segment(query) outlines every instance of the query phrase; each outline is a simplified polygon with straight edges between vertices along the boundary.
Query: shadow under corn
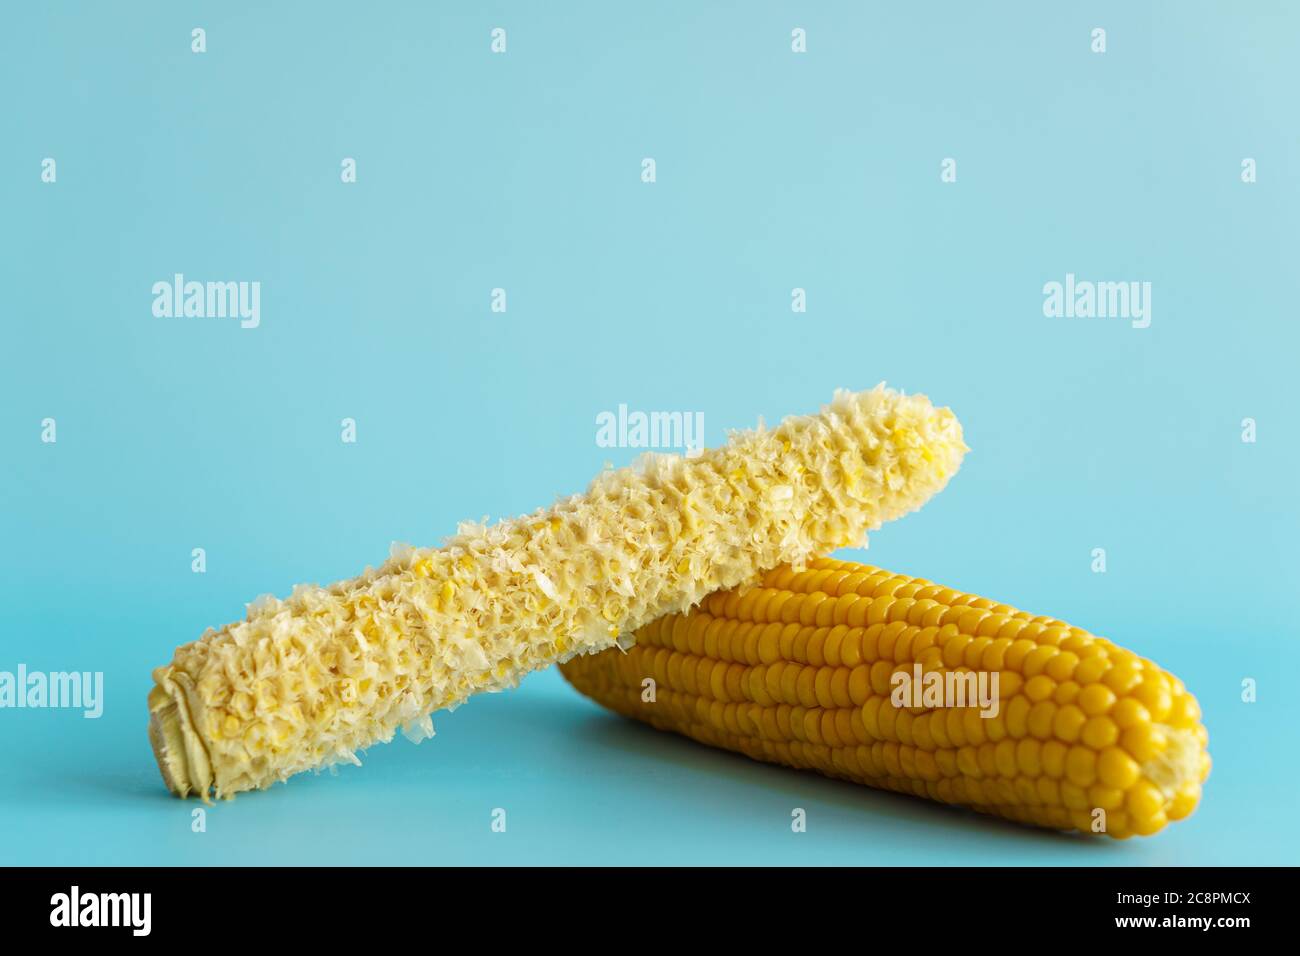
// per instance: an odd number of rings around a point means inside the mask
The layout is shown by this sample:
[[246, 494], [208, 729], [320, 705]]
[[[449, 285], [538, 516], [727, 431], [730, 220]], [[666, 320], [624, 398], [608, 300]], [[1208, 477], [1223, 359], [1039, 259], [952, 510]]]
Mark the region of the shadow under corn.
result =
[[991, 836], [1008, 848], [1038, 849], [1055, 853], [1078, 849], [1079, 863], [1110, 862], [1105, 854], [1116, 845], [1111, 841], [1031, 827], [961, 808], [759, 761], [594, 708], [583, 708], [581, 717], [570, 716], [567, 734], [568, 747], [589, 762], [591, 778], [657, 780], [665, 785], [665, 801], [712, 805], [735, 821], [770, 827], [776, 812], [782, 812], [781, 825], [789, 826], [789, 808], [816, 804], [818, 816], [834, 810], [836, 827], [847, 822], [862, 829], [856, 835], [903, 847], [922, 836], [928, 844], [986, 843]]

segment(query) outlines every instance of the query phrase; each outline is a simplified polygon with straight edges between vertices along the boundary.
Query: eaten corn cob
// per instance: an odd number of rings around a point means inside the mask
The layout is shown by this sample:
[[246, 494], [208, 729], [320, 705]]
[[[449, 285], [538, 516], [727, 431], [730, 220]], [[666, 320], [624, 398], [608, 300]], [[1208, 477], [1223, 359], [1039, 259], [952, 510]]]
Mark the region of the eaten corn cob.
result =
[[[694, 611], [662, 617], [637, 630], [632, 646], [567, 661], [560, 670], [576, 689], [616, 712], [750, 757], [978, 810], [1028, 824], [1122, 837], [1151, 834], [1194, 811], [1211, 764], [1198, 704], [1177, 679], [1147, 660], [1074, 626], [918, 579], [857, 563], [819, 558], [799, 572], [788, 565], [766, 572], [760, 586], [712, 594]], [[932, 688], [948, 673], [987, 673], [998, 693], [995, 708], [934, 706], [954, 702], [912, 697], [917, 664]]]
[[685, 610], [711, 592], [752, 580], [764, 569], [863, 540], [866, 531], [915, 509], [946, 484], [966, 450], [955, 416], [920, 396], [905, 396], [881, 387], [862, 393], [839, 392], [819, 415], [786, 419], [777, 429], [734, 433], [725, 446], [692, 458], [652, 454], [633, 467], [604, 472], [584, 494], [492, 527], [466, 523], [441, 549], [398, 548], [383, 566], [329, 587], [299, 586], [288, 599], [263, 598], [249, 606], [247, 617], [177, 649], [171, 664], [154, 670], [149, 736], [167, 785], [177, 795], [231, 795], [339, 761], [358, 762], [355, 751], [391, 738], [399, 726], [417, 739], [432, 733], [431, 712], [457, 704], [475, 692], [513, 685], [527, 672], [573, 656], [614, 646], [619, 636], [669, 612]]

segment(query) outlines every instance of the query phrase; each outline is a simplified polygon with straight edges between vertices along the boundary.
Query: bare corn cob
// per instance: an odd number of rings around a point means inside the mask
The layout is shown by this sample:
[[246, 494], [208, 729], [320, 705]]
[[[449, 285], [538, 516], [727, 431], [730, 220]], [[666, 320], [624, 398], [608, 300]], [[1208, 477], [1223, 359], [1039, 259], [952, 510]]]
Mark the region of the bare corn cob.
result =
[[[567, 661], [560, 670], [577, 690], [623, 715], [761, 760], [796, 767], [1051, 828], [1106, 833], [1114, 838], [1151, 834], [1194, 811], [1211, 764], [1198, 704], [1178, 680], [1152, 663], [1079, 628], [942, 586], [857, 563], [821, 558], [798, 573], [787, 565], [764, 574], [761, 586], [712, 594], [695, 610], [658, 619], [636, 631], [634, 646]], [[918, 662], [922, 673], [997, 673], [997, 708], [935, 706], [952, 700], [931, 699], [928, 706], [908, 706]]]
[[355, 751], [391, 738], [399, 726], [418, 736], [433, 733], [429, 713], [459, 703], [475, 692], [511, 685], [530, 670], [614, 645], [619, 636], [669, 612], [685, 610], [710, 592], [751, 580], [766, 568], [862, 540], [866, 531], [919, 507], [954, 474], [966, 449], [955, 416], [920, 396], [904, 396], [881, 387], [862, 393], [839, 392], [819, 415], [786, 419], [777, 429], [734, 433], [725, 446], [690, 459], [662, 454], [599, 476], [585, 494], [492, 527], [467, 523], [442, 549], [399, 549], [383, 566], [326, 588], [300, 585], [287, 600], [267, 598], [250, 605], [247, 618], [177, 649], [172, 663], [154, 671], [149, 735], [168, 787], [178, 795], [230, 795], [342, 760], [356, 762]]

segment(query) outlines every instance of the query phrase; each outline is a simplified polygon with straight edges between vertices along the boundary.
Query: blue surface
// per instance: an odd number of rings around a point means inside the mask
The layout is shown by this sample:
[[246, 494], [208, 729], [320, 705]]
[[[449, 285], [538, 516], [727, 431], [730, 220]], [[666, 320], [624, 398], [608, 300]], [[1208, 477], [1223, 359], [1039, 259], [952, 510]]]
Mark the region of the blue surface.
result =
[[[103, 670], [107, 703], [98, 721], [60, 710], [0, 710], [0, 862], [1155, 864], [1297, 862], [1297, 624], [1298, 292], [1300, 8], [1293, 4], [858, 4], [578, 4], [190, 5], [6, 4], [0, 12], [0, 260], [5, 266], [0, 391], [0, 669]], [[391, 540], [436, 543], [465, 517], [514, 515], [581, 488], [605, 460], [625, 464], [636, 452], [596, 447], [594, 419], [604, 409], [703, 410], [710, 445], [729, 429], [817, 408], [836, 386], [867, 387], [882, 379], [954, 407], [974, 450], [952, 485], [926, 509], [874, 535], [870, 560], [1071, 620], [1156, 659], [1182, 677], [1202, 703], [1216, 766], [1198, 814], [1152, 840], [1094, 843], [1024, 829], [715, 752], [606, 715], [549, 672], [437, 719], [436, 740], [372, 749], [363, 768], [303, 779], [213, 809], [204, 834], [190, 832], [190, 806], [165, 797], [144, 734], [150, 668], [261, 593], [350, 576], [385, 557]], [[1066, 276], [1152, 282], [1152, 325], [1044, 318], [1042, 285]], [[262, 282], [261, 325], [153, 317], [151, 285], [179, 271], [194, 279]], [[508, 28], [508, 53], [489, 53], [493, 26]], [[508, 313], [489, 311], [491, 288], [508, 289]], [[340, 183], [342, 157], [357, 158], [358, 183]], [[790, 833], [791, 808], [808, 810], [808, 833]], [[193, 26], [207, 29], [208, 53], [189, 52]], [[790, 53], [794, 26], [808, 29], [808, 53]], [[940, 183], [942, 158], [958, 159], [958, 182]], [[1240, 182], [1241, 158], [1257, 159], [1258, 183]], [[1107, 548], [1108, 573], [1090, 572], [1092, 548]], [[790, 312], [794, 286], [808, 289], [808, 313]], [[1107, 53], [1089, 52], [1094, 26], [1107, 28]], [[190, 573], [193, 547], [207, 549], [207, 574]], [[657, 159], [657, 183], [640, 182], [641, 158]], [[340, 442], [342, 418], [357, 419], [358, 443]], [[57, 444], [40, 443], [43, 418], [57, 418]], [[57, 183], [40, 182], [42, 158], [57, 159]], [[1242, 418], [1258, 420], [1258, 442], [1240, 441]], [[1246, 677], [1259, 680], [1258, 703], [1239, 700]], [[490, 832], [495, 807], [507, 809], [507, 833]]]

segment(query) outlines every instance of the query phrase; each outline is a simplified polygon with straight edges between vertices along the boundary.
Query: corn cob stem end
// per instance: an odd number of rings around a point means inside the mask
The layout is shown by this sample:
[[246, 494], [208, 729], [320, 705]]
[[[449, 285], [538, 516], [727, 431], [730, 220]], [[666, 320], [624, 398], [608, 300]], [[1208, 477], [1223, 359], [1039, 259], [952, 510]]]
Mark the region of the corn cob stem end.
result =
[[169, 680], [164, 679], [149, 694], [150, 719], [148, 729], [149, 740], [160, 771], [168, 790], [175, 796], [183, 798], [192, 794], [200, 796], [207, 802], [211, 779], [210, 761], [200, 739], [191, 726], [182, 690]]
[[1199, 739], [1193, 731], [1157, 723], [1156, 727], [1163, 732], [1167, 740], [1166, 749], [1141, 764], [1141, 774], [1158, 788], [1166, 799], [1166, 809], [1183, 787], [1201, 781], [1201, 769], [1202, 747]]

